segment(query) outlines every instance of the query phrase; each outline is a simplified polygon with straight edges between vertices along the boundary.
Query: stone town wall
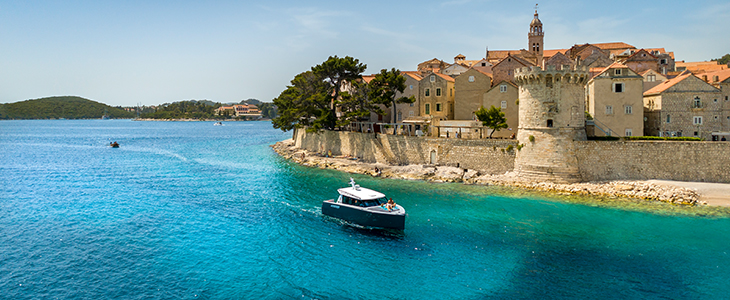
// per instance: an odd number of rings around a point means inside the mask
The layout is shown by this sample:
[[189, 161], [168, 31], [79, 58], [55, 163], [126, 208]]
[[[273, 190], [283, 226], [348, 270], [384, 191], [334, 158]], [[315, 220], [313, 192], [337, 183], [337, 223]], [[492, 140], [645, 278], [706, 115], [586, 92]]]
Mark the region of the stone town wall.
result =
[[730, 183], [730, 144], [723, 142], [695, 142], [661, 141], [576, 141], [575, 144], [579, 167], [583, 181], [611, 180], [635, 180], [658, 179], [684, 181]]
[[412, 164], [416, 165], [433, 164], [455, 166], [466, 169], [475, 169], [487, 174], [503, 174], [513, 169], [517, 142], [513, 140], [484, 139], [477, 140], [433, 138], [337, 131], [322, 131], [318, 133], [306, 133], [304, 129], [299, 129], [294, 134], [296, 146], [307, 150], [324, 154], [331, 150], [333, 155], [347, 155], [358, 158], [366, 162], [396, 165], [405, 165]]
[[[730, 143], [720, 142], [642, 141], [573, 141], [574, 151], [582, 181], [625, 180], [637, 180], [658, 179], [684, 181], [730, 183]], [[498, 175], [513, 170], [517, 145], [515, 140], [472, 140], [416, 137], [350, 132], [340, 132], [324, 131], [318, 134], [297, 130], [295, 134], [296, 146], [313, 152], [326, 153], [331, 150], [333, 155], [348, 155], [359, 158], [366, 162], [398, 165], [415, 164], [430, 164], [431, 152], [435, 152], [436, 164], [478, 170], [486, 174]], [[529, 150], [530, 145], [525, 145], [521, 151]], [[505, 151], [512, 144], [513, 150]]]

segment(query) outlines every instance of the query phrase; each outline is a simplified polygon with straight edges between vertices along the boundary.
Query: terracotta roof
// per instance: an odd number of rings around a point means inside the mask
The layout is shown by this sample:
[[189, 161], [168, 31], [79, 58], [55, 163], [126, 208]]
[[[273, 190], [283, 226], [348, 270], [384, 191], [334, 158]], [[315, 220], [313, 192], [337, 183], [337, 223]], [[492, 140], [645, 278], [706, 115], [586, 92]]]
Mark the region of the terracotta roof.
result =
[[375, 75], [362, 75], [362, 78], [365, 82], [370, 83], [370, 81], [372, 81], [375, 77]]
[[443, 74], [439, 73], [434, 73], [434, 74], [439, 76], [443, 78], [448, 81], [454, 82], [454, 78], [448, 75]]
[[641, 50], [636, 51], [627, 58], [626, 61], [628, 61], [632, 59], [639, 54], [642, 53], [648, 54], [651, 58], [655, 59], [657, 58], [648, 51], [644, 49], [639, 49]]
[[405, 76], [409, 76], [417, 80], [421, 80], [423, 77], [416, 71], [402, 71], [401, 74]]
[[691, 62], [687, 62], [682, 61], [678, 62], [675, 62], [675, 68], [683, 67], [687, 70], [693, 73], [704, 73], [723, 70], [728, 69], [727, 65], [722, 65], [715, 61]]
[[690, 76], [695, 76], [690, 73], [686, 73], [686, 74], [681, 75], [663, 82], [646, 91], [643, 95], [647, 95], [658, 94], [665, 91], [665, 90], [682, 81]]
[[[591, 80], [600, 75], [611, 69], [621, 68], [623, 69], [624, 68], [628, 69], [628, 67], [627, 66], [623, 64], [618, 62], [615, 62], [608, 66], [609, 67], [602, 68], [602, 70], [596, 74], [597, 75], [592, 76]], [[598, 68], [591, 68], [590, 72], [592, 73], [593, 70]]]
[[718, 81], [716, 82], [721, 82], [726, 80], [726, 79], [730, 78], [730, 69], [725, 69], [723, 70], [704, 73], [696, 74], [697, 77], [702, 78], [702, 76], [707, 76], [707, 82], [710, 83], [716, 83], [713, 79], [714, 75], [718, 77]]
[[543, 57], [551, 57], [559, 53], [565, 54], [568, 49], [554, 49], [550, 50], [544, 50], [543, 53]]
[[622, 42], [610, 42], [608, 43], [595, 43], [591, 44], [603, 50], [607, 50], [626, 49], [635, 49], [636, 47], [632, 45]]

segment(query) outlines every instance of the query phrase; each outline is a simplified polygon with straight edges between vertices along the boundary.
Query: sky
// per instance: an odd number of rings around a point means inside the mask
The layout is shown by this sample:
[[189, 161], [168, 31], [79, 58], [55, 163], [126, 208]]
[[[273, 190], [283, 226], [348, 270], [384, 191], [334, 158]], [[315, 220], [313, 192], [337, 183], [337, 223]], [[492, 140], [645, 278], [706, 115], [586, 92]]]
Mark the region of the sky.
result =
[[[280, 94], [294, 77], [333, 56], [352, 56], [367, 65], [366, 75], [385, 69], [416, 70], [418, 63], [434, 58], [452, 62], [455, 55], [464, 54], [468, 60], [484, 58], [486, 50], [515, 50], [527, 48], [527, 34], [535, 9], [535, 0], [371, 1], [174, 1], [135, 0], [119, 1], [98, 0], [94, 1], [14, 1], [0, 0], [0, 104], [52, 96], [78, 96], [114, 106], [156, 105], [183, 100], [209, 100], [226, 103], [253, 98], [269, 103]], [[576, 44], [614, 42], [625, 42], [640, 48], [664, 48], [675, 53], [677, 61], [708, 61], [730, 52], [730, 1], [646, 1], [642, 0], [588, 1], [563, 0], [538, 2], [539, 17], [543, 24], [545, 49], [566, 49]]]

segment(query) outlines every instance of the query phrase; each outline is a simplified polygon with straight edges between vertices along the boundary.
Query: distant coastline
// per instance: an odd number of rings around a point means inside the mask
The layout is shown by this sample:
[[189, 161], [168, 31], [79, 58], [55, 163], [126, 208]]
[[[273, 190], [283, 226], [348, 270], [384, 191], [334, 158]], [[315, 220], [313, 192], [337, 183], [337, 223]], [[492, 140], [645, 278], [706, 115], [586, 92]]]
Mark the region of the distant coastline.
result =
[[228, 119], [164, 119], [144, 118], [136, 118], [131, 120], [136, 121], [157, 121], [180, 122], [240, 122], [261, 121], [271, 121], [271, 119], [244, 120]]

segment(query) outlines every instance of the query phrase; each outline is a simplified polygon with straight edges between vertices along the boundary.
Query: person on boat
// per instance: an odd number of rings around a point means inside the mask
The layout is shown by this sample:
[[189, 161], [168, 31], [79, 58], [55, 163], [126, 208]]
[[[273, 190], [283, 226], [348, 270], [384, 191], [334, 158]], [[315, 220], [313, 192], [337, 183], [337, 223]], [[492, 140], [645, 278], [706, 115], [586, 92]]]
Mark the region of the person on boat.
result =
[[388, 211], [391, 211], [395, 209], [396, 205], [394, 201], [393, 201], [391, 197], [386, 204], [385, 206]]

